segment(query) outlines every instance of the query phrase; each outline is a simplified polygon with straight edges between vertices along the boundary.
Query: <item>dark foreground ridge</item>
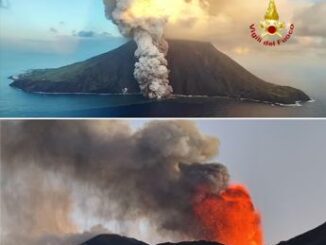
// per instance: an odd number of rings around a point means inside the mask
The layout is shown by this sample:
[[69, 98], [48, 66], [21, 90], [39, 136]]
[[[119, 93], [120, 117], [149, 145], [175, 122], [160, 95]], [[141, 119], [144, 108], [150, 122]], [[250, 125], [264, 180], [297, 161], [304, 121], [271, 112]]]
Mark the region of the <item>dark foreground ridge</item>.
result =
[[[277, 245], [326, 245], [326, 222], [324, 224], [312, 230], [292, 239], [288, 241], [283, 241]], [[149, 244], [133, 239], [116, 235], [100, 235], [80, 245], [149, 245]], [[200, 241], [196, 241], [192, 242], [168, 243], [162, 243], [157, 245], [224, 245], [219, 243], [214, 242]]]
[[326, 223], [324, 223], [324, 224], [310, 231], [303, 234], [288, 241], [279, 243], [278, 245], [325, 245], [326, 243]]
[[163, 243], [157, 245], [222, 245], [222, 244], [214, 242], [202, 241], [195, 241], [191, 242], [187, 242], [173, 243]]
[[150, 245], [143, 242], [139, 241], [135, 239], [124, 237], [117, 235], [100, 235], [80, 245]]
[[[133, 239], [116, 235], [100, 235], [96, 237], [80, 245], [150, 245], [143, 242]], [[157, 245], [222, 245], [222, 244], [214, 242], [198, 241], [194, 242], [190, 242], [170, 243], [163, 243]]]
[[[297, 102], [303, 102], [311, 100], [305, 93], [297, 89], [286, 86], [280, 86], [268, 83], [257, 77], [245, 69], [226, 55], [219, 51], [211, 43], [191, 41], [172, 40], [168, 42], [170, 47], [167, 58], [169, 63], [170, 75], [170, 81], [175, 94], [182, 95], [224, 96], [236, 99], [245, 99], [284, 104], [294, 104]], [[140, 93], [138, 84], [133, 75], [134, 65], [136, 61], [134, 54], [136, 47], [135, 42], [131, 41], [116, 49], [101, 55], [92, 58], [85, 61], [54, 69], [43, 69], [33, 70], [15, 77], [10, 77], [13, 81], [11, 86], [21, 89], [27, 92], [60, 93], [92, 93], [127, 94]]]

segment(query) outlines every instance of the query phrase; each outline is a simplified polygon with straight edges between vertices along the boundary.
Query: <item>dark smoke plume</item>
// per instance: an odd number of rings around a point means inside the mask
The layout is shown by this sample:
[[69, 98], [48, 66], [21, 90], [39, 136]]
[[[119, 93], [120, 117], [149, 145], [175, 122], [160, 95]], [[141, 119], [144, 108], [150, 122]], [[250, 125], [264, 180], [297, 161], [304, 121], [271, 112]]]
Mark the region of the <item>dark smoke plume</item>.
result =
[[[202, 134], [193, 123], [186, 121], [157, 121], [146, 124], [141, 130], [133, 131], [126, 123], [118, 121], [9, 121], [1, 123], [1, 182], [2, 224], [4, 245], [21, 244], [20, 235], [26, 244], [37, 244], [36, 240], [28, 243], [26, 237], [41, 240], [46, 238], [57, 239], [69, 239], [80, 230], [72, 220], [72, 210], [75, 205], [91, 215], [105, 221], [116, 220], [122, 221], [145, 218], [149, 220], [157, 232], [172, 237], [199, 238], [201, 230], [194, 220], [192, 208], [194, 195], [199, 187], [204, 187], [209, 193], [218, 193], [228, 185], [229, 177], [226, 167], [220, 164], [207, 164], [218, 152], [219, 143], [217, 139]], [[93, 196], [100, 200], [87, 207], [87, 198]]]

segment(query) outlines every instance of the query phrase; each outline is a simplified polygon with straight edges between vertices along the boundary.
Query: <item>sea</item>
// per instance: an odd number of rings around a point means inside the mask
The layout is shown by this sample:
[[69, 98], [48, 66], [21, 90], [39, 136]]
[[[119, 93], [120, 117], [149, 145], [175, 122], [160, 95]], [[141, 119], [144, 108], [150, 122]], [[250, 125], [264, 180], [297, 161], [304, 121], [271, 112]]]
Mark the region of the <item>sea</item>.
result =
[[[307, 103], [287, 106], [277, 105], [247, 101], [236, 101], [228, 98], [214, 97], [194, 97], [176, 96], [172, 99], [158, 102], [146, 100], [140, 95], [111, 95], [103, 94], [99, 95], [79, 94], [37, 94], [27, 93], [9, 86], [11, 82], [8, 76], [20, 74], [31, 69], [58, 67], [87, 59], [115, 48], [123, 44], [126, 40], [122, 39], [110, 40], [104, 45], [95, 45], [81, 46], [73, 52], [63, 53], [43, 52], [9, 49], [0, 45], [0, 117], [5, 118], [54, 118], [58, 117], [67, 118], [139, 117], [245, 117], [279, 118], [288, 117], [326, 117], [326, 82], [321, 75], [315, 76], [315, 72], [299, 71], [300, 83], [293, 81], [289, 85], [299, 88], [303, 88], [313, 100]], [[304, 86], [302, 76], [306, 76], [306, 80], [312, 86]]]

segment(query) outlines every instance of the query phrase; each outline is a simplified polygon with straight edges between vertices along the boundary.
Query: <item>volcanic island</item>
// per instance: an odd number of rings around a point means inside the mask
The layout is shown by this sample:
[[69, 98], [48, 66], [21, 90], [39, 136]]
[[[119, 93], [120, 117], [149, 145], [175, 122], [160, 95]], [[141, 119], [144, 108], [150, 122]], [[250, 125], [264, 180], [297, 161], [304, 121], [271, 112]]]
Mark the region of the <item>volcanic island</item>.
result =
[[[169, 40], [169, 50], [167, 56], [170, 84], [173, 89], [173, 96], [163, 100], [169, 100], [178, 97], [221, 97], [241, 101], [250, 101], [274, 104], [294, 104], [306, 102], [310, 100], [309, 96], [302, 91], [288, 86], [282, 86], [267, 82], [254, 75], [225, 54], [216, 49], [214, 45], [208, 42], [177, 40]], [[134, 67], [137, 59], [134, 55], [138, 45], [133, 41], [129, 41], [118, 48], [84, 61], [58, 68], [48, 69], [35, 69], [19, 75], [10, 77], [13, 81], [10, 86], [32, 93], [65, 94], [109, 94], [125, 96], [139, 94], [141, 93], [138, 82], [134, 77]], [[157, 101], [148, 99], [149, 104]]]

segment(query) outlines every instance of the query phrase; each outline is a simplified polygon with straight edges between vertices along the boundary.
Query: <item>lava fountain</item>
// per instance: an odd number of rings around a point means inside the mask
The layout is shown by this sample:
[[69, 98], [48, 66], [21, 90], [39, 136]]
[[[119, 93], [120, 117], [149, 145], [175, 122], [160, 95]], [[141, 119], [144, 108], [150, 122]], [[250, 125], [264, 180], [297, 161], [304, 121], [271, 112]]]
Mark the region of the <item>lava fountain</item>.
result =
[[[206, 239], [219, 242], [230, 245], [263, 245], [263, 234], [260, 213], [256, 210], [248, 189], [241, 185], [234, 185], [230, 186], [218, 195], [210, 194], [212, 195], [207, 195], [199, 199], [197, 197], [194, 207], [194, 211], [203, 229], [203, 235]], [[200, 192], [198, 196], [203, 196]]]

